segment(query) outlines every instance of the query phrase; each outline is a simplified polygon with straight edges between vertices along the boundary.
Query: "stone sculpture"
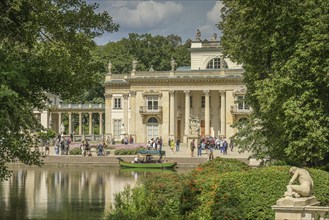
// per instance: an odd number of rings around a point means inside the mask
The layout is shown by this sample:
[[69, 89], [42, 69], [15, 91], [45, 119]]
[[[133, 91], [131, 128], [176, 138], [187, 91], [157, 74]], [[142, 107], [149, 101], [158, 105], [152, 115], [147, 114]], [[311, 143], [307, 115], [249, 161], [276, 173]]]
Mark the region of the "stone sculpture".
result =
[[132, 64], [133, 70], [131, 70], [135, 72], [137, 67], [138, 61], [134, 59], [133, 60]]
[[[284, 196], [289, 197], [297, 198], [302, 197], [308, 197], [312, 196], [313, 188], [314, 184], [312, 179], [308, 171], [304, 169], [295, 167], [291, 167], [289, 171], [289, 174], [293, 176], [292, 177], [287, 186], [287, 190], [284, 194]], [[293, 185], [293, 184], [298, 177], [299, 184], [301, 185]]]
[[170, 62], [171, 66], [171, 71], [174, 71], [176, 66], [177, 66], [177, 63], [176, 62], [172, 57]]
[[108, 64], [108, 73], [111, 73], [112, 65], [111, 61], [109, 61]]
[[216, 41], [217, 39], [217, 34], [215, 32], [212, 36], [211, 41]]
[[190, 117], [189, 122], [190, 134], [196, 136], [194, 135], [198, 135], [200, 130], [200, 123], [198, 117], [191, 114]]
[[198, 28], [196, 32], [196, 36], [195, 40], [197, 41], [201, 41], [201, 33], [199, 29]]

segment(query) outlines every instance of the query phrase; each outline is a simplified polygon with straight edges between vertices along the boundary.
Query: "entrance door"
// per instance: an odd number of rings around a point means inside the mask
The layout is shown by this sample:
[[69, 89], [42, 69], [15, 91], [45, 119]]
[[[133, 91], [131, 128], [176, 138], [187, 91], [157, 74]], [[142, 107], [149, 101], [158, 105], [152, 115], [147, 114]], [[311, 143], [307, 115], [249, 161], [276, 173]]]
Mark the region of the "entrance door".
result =
[[201, 136], [205, 136], [205, 120], [201, 120], [200, 130], [201, 134]]
[[158, 137], [158, 122], [156, 118], [153, 117], [149, 119], [147, 123], [147, 141], [151, 140], [153, 137], [154, 139]]
[[177, 139], [181, 140], [181, 120], [178, 120], [177, 123]]

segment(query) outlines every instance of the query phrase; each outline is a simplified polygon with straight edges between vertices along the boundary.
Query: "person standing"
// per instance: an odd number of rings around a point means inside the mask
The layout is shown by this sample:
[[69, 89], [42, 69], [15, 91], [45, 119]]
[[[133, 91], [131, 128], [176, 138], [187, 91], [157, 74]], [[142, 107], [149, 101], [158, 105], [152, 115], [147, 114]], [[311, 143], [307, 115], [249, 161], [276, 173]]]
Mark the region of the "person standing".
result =
[[171, 152], [173, 155], [174, 151], [174, 146], [175, 144], [174, 139], [171, 139], [169, 146], [170, 146]]
[[201, 138], [200, 142], [197, 147], [198, 153], [197, 151], [197, 156], [200, 157], [202, 156], [202, 146], [203, 142]]
[[103, 156], [103, 152], [104, 146], [102, 142], [99, 142], [98, 147], [97, 145], [98, 152], [97, 156]]
[[194, 157], [195, 143], [195, 141], [194, 138], [190, 144], [191, 156], [192, 157]]
[[223, 154], [226, 155], [227, 155], [227, 151], [228, 145], [226, 138], [224, 138], [223, 143]]
[[178, 138], [176, 141], [176, 152], [178, 152], [180, 148], [180, 140]]

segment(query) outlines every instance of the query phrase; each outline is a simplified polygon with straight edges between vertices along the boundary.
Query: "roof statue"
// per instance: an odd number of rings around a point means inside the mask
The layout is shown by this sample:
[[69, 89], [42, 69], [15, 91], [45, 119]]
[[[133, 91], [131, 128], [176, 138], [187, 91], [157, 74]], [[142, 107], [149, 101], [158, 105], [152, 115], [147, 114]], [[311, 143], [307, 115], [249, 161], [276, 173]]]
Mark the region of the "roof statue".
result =
[[149, 71], [150, 72], [154, 72], [153, 65], [151, 65]]
[[109, 61], [108, 64], [108, 73], [111, 73], [112, 65], [111, 61]]
[[172, 57], [170, 63], [171, 67], [171, 71], [174, 71], [176, 66], [177, 66], [177, 63], [176, 62]]
[[[289, 197], [297, 198], [302, 197], [308, 197], [312, 196], [313, 188], [314, 184], [312, 179], [308, 171], [304, 169], [295, 167], [291, 167], [289, 171], [289, 174], [293, 176], [292, 177], [287, 186], [287, 190], [284, 194], [284, 196]], [[300, 185], [296, 185], [292, 184], [298, 179]]]
[[217, 35], [218, 34], [214, 33], [211, 38], [211, 41], [216, 41], [217, 39]]
[[198, 28], [196, 32], [196, 36], [195, 40], [197, 41], [201, 41], [201, 33], [199, 29]]
[[136, 71], [137, 66], [138, 62], [137, 60], [133, 59], [132, 64], [133, 70], [131, 71]]

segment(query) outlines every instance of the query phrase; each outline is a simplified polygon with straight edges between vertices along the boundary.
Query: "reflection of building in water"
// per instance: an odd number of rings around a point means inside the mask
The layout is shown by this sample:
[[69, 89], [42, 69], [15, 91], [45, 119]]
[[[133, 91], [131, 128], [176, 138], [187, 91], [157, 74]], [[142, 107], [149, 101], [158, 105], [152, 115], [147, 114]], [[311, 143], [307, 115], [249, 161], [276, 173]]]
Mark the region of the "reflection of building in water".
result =
[[[94, 213], [94, 218], [97, 219], [104, 215], [104, 212], [108, 212], [114, 199], [114, 193], [122, 191], [128, 183], [133, 187], [136, 182], [135, 177], [120, 176], [117, 169], [90, 169], [86, 168], [74, 169], [65, 167], [60, 170], [60, 168], [20, 168], [14, 171], [12, 178], [6, 182], [0, 183], [0, 194], [1, 192], [0, 204], [8, 211], [16, 212], [18, 208], [22, 211], [22, 218], [46, 218], [51, 215], [54, 218], [62, 218], [61, 213], [69, 213], [79, 212], [79, 216], [87, 215], [90, 216]], [[12, 207], [18, 200], [22, 207]], [[88, 207], [94, 207], [92, 212]], [[74, 217], [66, 216], [69, 219]]]

